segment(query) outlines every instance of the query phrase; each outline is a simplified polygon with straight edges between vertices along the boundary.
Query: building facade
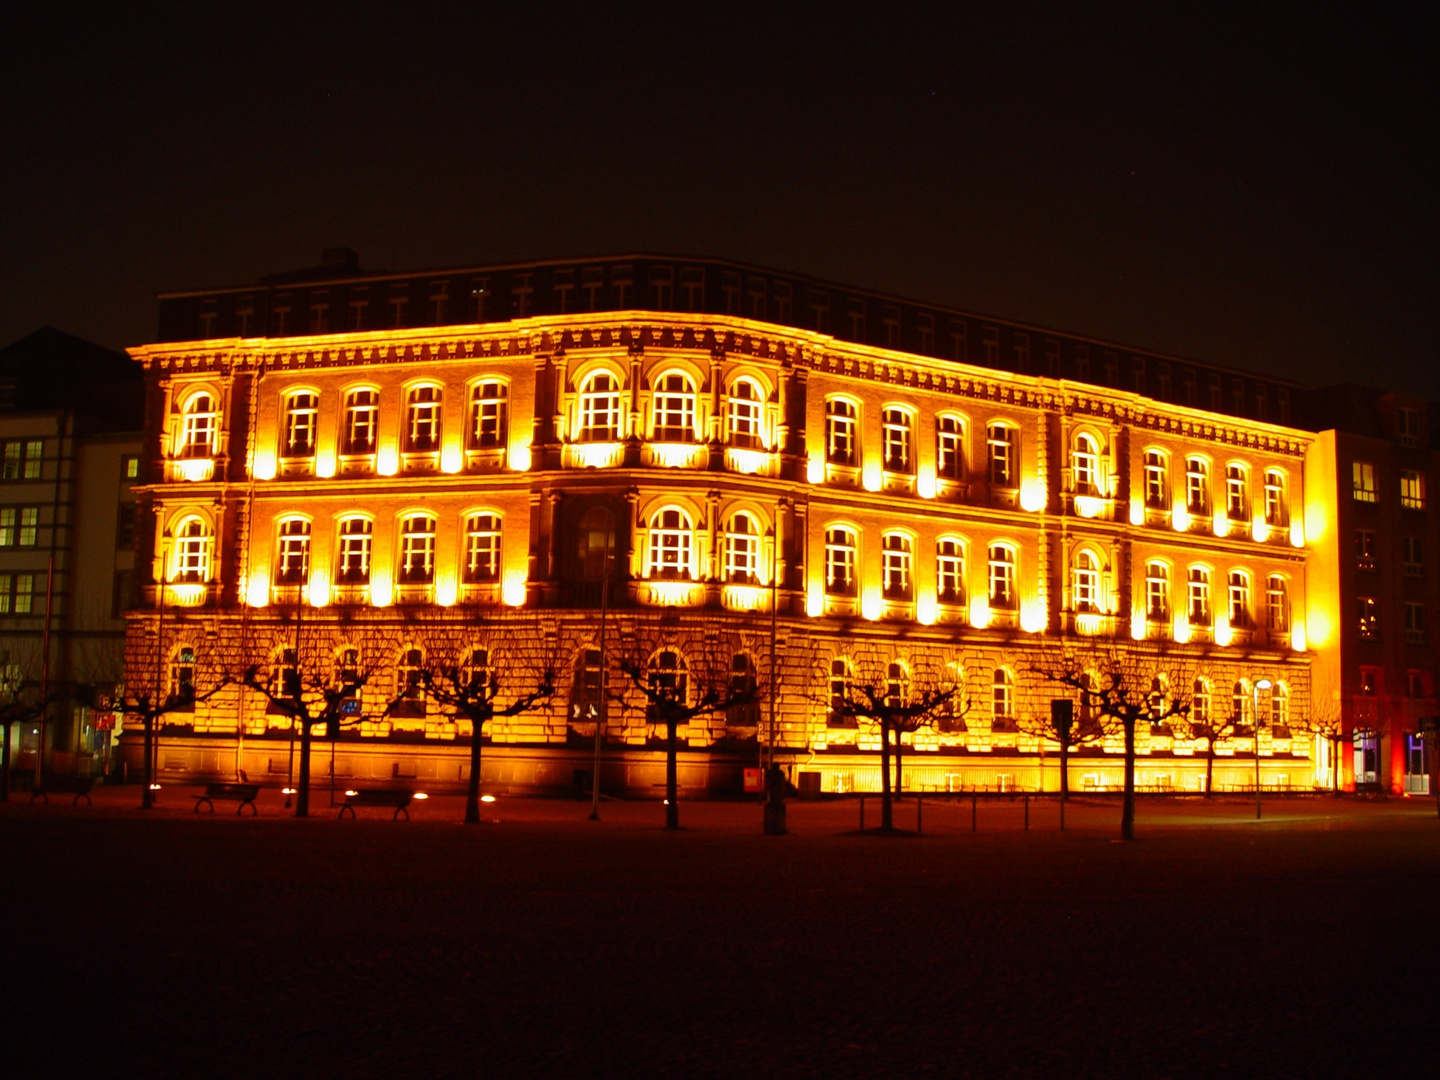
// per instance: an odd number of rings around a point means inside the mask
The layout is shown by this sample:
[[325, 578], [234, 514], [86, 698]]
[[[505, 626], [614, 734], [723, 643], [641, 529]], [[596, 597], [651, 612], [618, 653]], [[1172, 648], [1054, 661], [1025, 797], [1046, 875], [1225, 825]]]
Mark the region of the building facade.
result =
[[[1001, 342], [983, 364], [936, 354], [937, 328], [973, 319], [863, 294], [846, 335], [795, 326], [796, 303], [836, 302], [837, 288], [724, 264], [669, 265], [639, 258], [582, 264], [428, 275], [436, 326], [403, 325], [426, 289], [367, 278], [307, 285], [313, 334], [274, 323], [281, 290], [294, 313], [297, 283], [162, 298], [162, 341], [130, 351], [148, 372], [143, 605], [130, 616], [126, 681], [195, 699], [162, 721], [161, 775], [288, 776], [291, 722], [235, 673], [364, 670], [353, 722], [315, 776], [462, 781], [469, 727], [424, 698], [415, 674], [436, 653], [501, 673], [518, 694], [549, 667], [561, 674], [548, 704], [489, 725], [486, 782], [553, 789], [585, 781], [597, 713], [605, 714], [604, 786], [646, 792], [661, 778], [657, 726], [623, 669], [686, 686], [762, 684], [761, 703], [699, 716], [683, 728], [682, 783], [693, 789], [733, 790], [767, 744], [806, 785], [828, 791], [879, 789], [878, 735], [831, 709], [837, 682], [880, 678], [900, 696], [926, 685], [958, 685], [955, 707], [906, 739], [907, 785], [941, 789], [1057, 787], [1055, 752], [1030, 724], [1061, 693], [1036, 670], [1059, 655], [1123, 659], [1159, 696], [1181, 695], [1203, 714], [1234, 710], [1241, 724], [1217, 745], [1216, 787], [1252, 785], [1257, 741], [1265, 785], [1306, 790], [1322, 782], [1303, 720], [1310, 711], [1315, 634], [1335, 625], [1331, 595], [1315, 592], [1305, 520], [1326, 497], [1306, 476], [1314, 436], [1254, 415], [1281, 413], [1293, 388], [1090, 342], [974, 319], [975, 340]], [[1142, 786], [1195, 791], [1205, 784], [1205, 740], [1159, 723], [1140, 732]], [[1120, 745], [1112, 739], [1078, 750], [1070, 766], [1075, 787], [1116, 788]], [[396, 327], [375, 328], [372, 309], [378, 296], [398, 298]], [[1221, 388], [1208, 409], [1185, 403], [1215, 376]], [[471, 286], [475, 313], [450, 305], [456, 280]], [[489, 311], [498, 282], [522, 309]], [[870, 341], [872, 308], [888, 329], [890, 345]], [[353, 330], [338, 302], [356, 296]]]

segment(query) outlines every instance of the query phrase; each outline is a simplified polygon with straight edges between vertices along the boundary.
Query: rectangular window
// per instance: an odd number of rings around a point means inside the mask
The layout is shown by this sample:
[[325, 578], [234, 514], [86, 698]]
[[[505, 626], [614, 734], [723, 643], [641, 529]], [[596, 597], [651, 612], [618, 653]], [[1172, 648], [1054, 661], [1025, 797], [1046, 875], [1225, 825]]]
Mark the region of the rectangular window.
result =
[[1412, 645], [1426, 645], [1426, 631], [1425, 608], [1424, 603], [1407, 601], [1405, 605], [1405, 629], [1406, 643]]
[[134, 546], [137, 534], [138, 514], [138, 503], [121, 503], [118, 508], [117, 519], [116, 542], [117, 549], [128, 550]]
[[7, 614], [25, 615], [32, 612], [34, 586], [34, 576], [30, 574], [11, 574], [0, 574], [0, 615]]
[[466, 546], [466, 581], [471, 582], [493, 582], [499, 580], [501, 565], [501, 534], [500, 519], [493, 515], [481, 514], [471, 516], [467, 523]]
[[310, 393], [296, 393], [288, 399], [285, 420], [285, 455], [289, 457], [307, 457], [314, 454], [318, 411], [318, 396]]
[[856, 556], [855, 535], [849, 529], [827, 529], [826, 536], [825, 563], [826, 589], [828, 594], [849, 596], [854, 594]]
[[826, 402], [826, 430], [827, 460], [832, 464], [852, 466], [856, 463], [856, 407], [849, 402], [839, 399], [832, 399]]
[[1359, 636], [1366, 639], [1373, 639], [1378, 637], [1378, 602], [1374, 597], [1356, 597], [1357, 620]]
[[0, 478], [7, 480], [28, 479], [40, 479], [44, 447], [44, 440], [16, 440], [3, 443], [3, 472], [0, 472]]
[[1267, 581], [1267, 605], [1268, 625], [1271, 633], [1283, 633], [1289, 630], [1289, 615], [1288, 592], [1285, 578], [1278, 575], [1271, 575]]
[[1354, 536], [1354, 542], [1357, 568], [1363, 570], [1375, 570], [1378, 565], [1378, 543], [1376, 534], [1373, 530], [1363, 529], [1356, 529]]
[[471, 413], [471, 445], [476, 448], [491, 448], [503, 446], [506, 438], [507, 386], [497, 381], [486, 381], [477, 385], [472, 392]]
[[1424, 508], [1424, 474], [1415, 470], [1401, 470], [1401, 503], [1404, 508], [1420, 510]]
[[1013, 487], [1015, 482], [1015, 457], [1016, 433], [1014, 429], [1003, 425], [990, 425], [987, 431], [989, 478], [991, 484], [1002, 487]]
[[883, 543], [882, 566], [884, 595], [889, 599], [900, 600], [909, 600], [912, 596], [912, 550], [910, 540], [904, 535], [892, 533], [885, 535]]
[[1209, 625], [1211, 621], [1210, 608], [1210, 583], [1209, 572], [1203, 568], [1194, 567], [1189, 570], [1188, 579], [1188, 617], [1190, 622], [1197, 625]]
[[1408, 408], [1400, 408], [1397, 412], [1397, 439], [1402, 445], [1410, 447], [1419, 447], [1420, 443], [1419, 430], [1419, 419], [1416, 411]]
[[1146, 578], [1147, 618], [1152, 621], [1164, 621], [1169, 618], [1170, 586], [1168, 567], [1163, 563], [1152, 563], [1146, 565]]
[[1375, 503], [1377, 499], [1377, 492], [1374, 467], [1372, 463], [1356, 461], [1352, 465], [1352, 493], [1355, 501]]
[[127, 455], [121, 458], [121, 472], [122, 480], [127, 481], [133, 481], [139, 479], [139, 470], [140, 460], [137, 455]]
[[0, 547], [33, 547], [37, 542], [39, 507], [5, 507], [0, 509]]
[[1423, 577], [1425, 573], [1425, 564], [1423, 538], [1414, 536], [1407, 536], [1402, 538], [1402, 547], [1405, 576], [1416, 577]]
[[1186, 461], [1187, 506], [1191, 515], [1208, 516], [1210, 507], [1209, 474], [1209, 464], [1205, 459], [1191, 457]]
[[1145, 506], [1153, 508], [1164, 508], [1168, 500], [1168, 463], [1164, 454], [1158, 451], [1146, 451], [1145, 456]]
[[944, 603], [959, 604], [964, 602], [964, 549], [960, 541], [952, 539], [943, 539], [938, 542], [937, 553], [937, 599]]
[[937, 473], [940, 477], [953, 480], [960, 480], [964, 478], [963, 427], [961, 421], [953, 417], [941, 417], [938, 422], [937, 435]]
[[1249, 516], [1247, 472], [1243, 466], [1229, 465], [1227, 469], [1226, 489], [1227, 493], [1226, 515], [1232, 520], [1247, 520]]
[[883, 416], [883, 437], [884, 469], [894, 472], [911, 472], [911, 416], [902, 409], [891, 408], [885, 410]]

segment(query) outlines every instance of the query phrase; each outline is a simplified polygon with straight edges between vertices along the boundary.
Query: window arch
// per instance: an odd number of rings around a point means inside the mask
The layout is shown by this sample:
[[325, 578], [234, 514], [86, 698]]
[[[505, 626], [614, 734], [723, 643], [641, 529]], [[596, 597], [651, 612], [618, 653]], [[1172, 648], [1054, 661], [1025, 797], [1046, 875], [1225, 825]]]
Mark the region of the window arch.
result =
[[759, 579], [759, 558], [760, 536], [754, 517], [750, 513], [741, 511], [732, 515], [727, 523], [724, 551], [724, 581], [736, 584], [756, 584]]
[[1097, 613], [1101, 608], [1100, 572], [1101, 568], [1099, 560], [1091, 550], [1082, 548], [1076, 552], [1072, 566], [1072, 603], [1074, 612]]
[[1264, 474], [1265, 522], [1272, 527], [1286, 527], [1289, 522], [1287, 483], [1286, 473], [1278, 469], [1267, 469]]
[[181, 429], [177, 456], [185, 458], [206, 458], [214, 456], [219, 417], [218, 408], [215, 396], [206, 390], [191, 394], [185, 401], [181, 410]]
[[962, 418], [953, 414], [942, 414], [937, 420], [936, 473], [940, 478], [957, 481], [965, 479], [965, 425]]
[[1244, 680], [1237, 680], [1232, 686], [1231, 713], [1234, 723], [1238, 725], [1247, 725], [1251, 719], [1252, 705], [1250, 699], [1250, 688]]
[[858, 411], [854, 402], [841, 398], [827, 398], [826, 403], [826, 447], [827, 459], [830, 463], [845, 466], [857, 465], [858, 451], [857, 441], [858, 431]]
[[1208, 728], [1212, 718], [1212, 691], [1210, 681], [1203, 677], [1197, 677], [1192, 684], [1192, 692], [1190, 718], [1195, 725]]
[[309, 390], [297, 390], [286, 394], [284, 414], [284, 439], [283, 456], [300, 458], [313, 456], [315, 452], [319, 399], [317, 394]]
[[854, 596], [856, 588], [857, 541], [855, 529], [837, 524], [826, 529], [825, 538], [825, 585], [827, 594], [841, 596]]
[[1146, 563], [1146, 618], [1151, 621], [1164, 621], [1169, 619], [1171, 590], [1170, 567], [1166, 562], [1159, 560], [1151, 560]]
[[411, 584], [430, 584], [434, 577], [436, 533], [436, 519], [428, 514], [410, 514], [401, 520], [401, 560], [399, 577], [401, 582]]
[[1230, 462], [1226, 468], [1226, 515], [1230, 520], [1239, 521], [1249, 520], [1250, 515], [1249, 492], [1249, 467], [1242, 462]]
[[348, 516], [340, 519], [338, 533], [337, 582], [355, 584], [367, 583], [370, 577], [373, 533], [373, 525], [370, 519], [362, 516]]
[[283, 518], [278, 524], [277, 532], [276, 581], [286, 584], [302, 584], [308, 577], [310, 561], [311, 537], [311, 525], [308, 520], [298, 517]]
[[1288, 727], [1289, 721], [1289, 704], [1290, 694], [1288, 685], [1283, 682], [1275, 681], [1271, 691], [1270, 723], [1274, 726], [1281, 727]]
[[941, 603], [962, 604], [966, 603], [966, 545], [962, 539], [954, 537], [941, 537], [937, 542], [937, 598]]
[[913, 541], [909, 535], [901, 532], [886, 532], [882, 538], [883, 593], [887, 599], [907, 601], [913, 598]]
[[1210, 462], [1205, 457], [1191, 456], [1186, 458], [1186, 489], [1187, 507], [1190, 514], [1200, 516], [1208, 516], [1210, 512]]
[[987, 454], [989, 483], [999, 487], [1012, 487], [1016, 484], [1018, 465], [1018, 430], [1007, 423], [995, 422], [987, 427]]
[[882, 456], [883, 468], [887, 471], [899, 473], [913, 472], [913, 416], [910, 409], [892, 405], [884, 408], [882, 414], [882, 427], [883, 435]]
[[407, 432], [406, 449], [411, 452], [431, 452], [439, 449], [441, 437], [441, 411], [442, 397], [440, 387], [432, 383], [411, 388], [407, 396]]
[[494, 582], [500, 580], [502, 530], [500, 517], [494, 513], [483, 512], [468, 515], [466, 519], [465, 578], [466, 583], [483, 583]]
[[504, 381], [496, 379], [485, 379], [475, 384], [471, 390], [469, 444], [472, 449], [485, 449], [503, 447], [506, 443], [508, 432], [508, 387]]
[[754, 379], [747, 377], [741, 377], [734, 380], [729, 389], [727, 405], [727, 419], [728, 439], [732, 446], [752, 449], [761, 448], [764, 443], [763, 418], [763, 406], [764, 394]]
[[606, 371], [597, 371], [589, 376], [582, 385], [579, 397], [578, 441], [595, 442], [609, 442], [620, 438], [621, 397], [620, 385], [615, 376]]
[[1013, 724], [1015, 716], [1015, 683], [1013, 674], [1005, 667], [997, 667], [994, 671], [992, 681], [992, 726], [1000, 730], [1009, 725]]
[[1071, 458], [1073, 489], [1076, 494], [1095, 495], [1099, 493], [1101, 484], [1099, 443], [1095, 436], [1088, 432], [1081, 431], [1075, 434], [1072, 441]]
[[174, 549], [171, 581], [183, 583], [204, 583], [210, 579], [213, 535], [207, 522], [197, 516], [190, 516], [180, 522], [174, 532]]
[[342, 453], [354, 455], [369, 454], [375, 452], [378, 432], [379, 392], [372, 388], [357, 388], [346, 393], [344, 409], [344, 428], [342, 442]]
[[486, 646], [475, 645], [464, 651], [460, 672], [460, 684], [466, 692], [477, 696], [492, 697], [496, 688], [496, 673], [492, 662], [493, 658], [491, 650]]
[[828, 677], [828, 689], [829, 707], [827, 720], [828, 726], [853, 727], [857, 725], [846, 703], [849, 697], [853, 673], [851, 663], [847, 657], [837, 656], [830, 661]]
[[1203, 566], [1191, 566], [1188, 571], [1188, 622], [1198, 625], [1210, 625], [1211, 619], [1210, 570]]
[[1014, 547], [1006, 543], [992, 543], [988, 549], [988, 562], [989, 604], [992, 609], [1013, 609], [1017, 604], [1016, 581], [1016, 553]]
[[1272, 574], [1267, 579], [1266, 599], [1267, 603], [1267, 620], [1270, 631], [1274, 633], [1285, 633], [1290, 629], [1290, 615], [1287, 578], [1279, 574]]
[[696, 403], [694, 384], [688, 375], [676, 370], [661, 376], [655, 384], [652, 401], [652, 440], [660, 442], [690, 442], [695, 440]]
[[1144, 451], [1144, 502], [1147, 507], [1157, 509], [1167, 509], [1169, 505], [1169, 455], [1165, 451], [1152, 448]]
[[1248, 627], [1252, 625], [1251, 590], [1251, 577], [1247, 571], [1240, 569], [1232, 569], [1228, 574], [1228, 614], [1231, 625], [1237, 627]]
[[649, 575], [652, 579], [669, 580], [689, 580], [692, 576], [693, 525], [688, 514], [674, 506], [659, 510], [652, 518], [649, 527]]

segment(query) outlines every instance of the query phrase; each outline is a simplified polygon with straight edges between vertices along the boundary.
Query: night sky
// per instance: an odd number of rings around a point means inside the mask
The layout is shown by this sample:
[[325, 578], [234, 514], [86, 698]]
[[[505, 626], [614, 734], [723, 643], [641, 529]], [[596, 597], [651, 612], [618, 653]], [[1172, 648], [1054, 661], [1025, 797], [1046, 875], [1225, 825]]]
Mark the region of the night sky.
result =
[[1349, 379], [1440, 396], [1437, 356], [1437, 4], [1259, 7], [1032, 5], [988, 6], [654, 6], [508, 4], [438, 7], [204, 5], [8, 8], [0, 27], [5, 165], [0, 171], [0, 344], [47, 323], [114, 347], [153, 337], [156, 290], [247, 283], [266, 273], [316, 264], [322, 246], [353, 246], [368, 269], [434, 268], [483, 262], [645, 251], [726, 257], [1319, 384]]

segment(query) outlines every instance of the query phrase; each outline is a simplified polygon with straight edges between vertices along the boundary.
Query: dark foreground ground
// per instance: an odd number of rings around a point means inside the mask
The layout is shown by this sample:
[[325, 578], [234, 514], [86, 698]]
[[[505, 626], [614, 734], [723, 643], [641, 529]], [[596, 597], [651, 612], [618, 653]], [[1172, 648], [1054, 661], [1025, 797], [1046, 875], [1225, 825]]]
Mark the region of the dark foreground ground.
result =
[[141, 815], [133, 789], [106, 792], [94, 808], [0, 806], [4, 866], [6, 1067], [8, 1075], [285, 1076], [1040, 1076], [1239, 1077], [1435, 1075], [1440, 1055], [1440, 1003], [1436, 981], [1440, 907], [1440, 826], [1432, 803], [1277, 802], [1258, 826], [1248, 803], [1142, 803], [1140, 841], [1114, 843], [1114, 805], [1077, 806], [1069, 833], [1056, 832], [1053, 806], [1033, 808], [1033, 831], [1023, 832], [1020, 806], [983, 806], [973, 835], [967, 806], [925, 805], [926, 836], [887, 840], [855, 834], [856, 804], [791, 804], [792, 836], [761, 838], [755, 805], [685, 804], [686, 832], [664, 834], [658, 804], [607, 804], [597, 825], [576, 802], [496, 803], [500, 823], [462, 828], [456, 799], [430, 799], [409, 823], [287, 819], [270, 791], [256, 820], [191, 815], [186, 791], [166, 790], [159, 810]]

